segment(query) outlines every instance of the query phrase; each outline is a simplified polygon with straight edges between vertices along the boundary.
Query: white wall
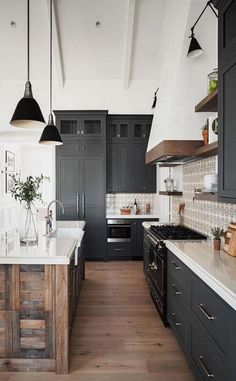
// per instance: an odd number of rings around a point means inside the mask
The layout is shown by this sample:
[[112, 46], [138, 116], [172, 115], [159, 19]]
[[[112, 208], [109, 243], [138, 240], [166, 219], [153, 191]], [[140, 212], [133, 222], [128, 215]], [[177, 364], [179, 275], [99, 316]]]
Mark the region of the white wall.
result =
[[[156, 80], [150, 81], [131, 81], [130, 85], [128, 89], [124, 89], [122, 81], [98, 80], [86, 80], [82, 81], [66, 81], [64, 88], [59, 88], [56, 82], [54, 85], [54, 96], [53, 109], [76, 110], [107, 110], [111, 113], [131, 113], [150, 114], [154, 112], [151, 109], [153, 94], [157, 84]], [[2, 81], [0, 84], [0, 103], [1, 107], [0, 120], [0, 130], [6, 130], [11, 131], [15, 130], [9, 123], [17, 103], [23, 95], [24, 87], [24, 81]], [[49, 99], [48, 90], [48, 81], [34, 81], [32, 83], [34, 96], [40, 105], [42, 111], [46, 121], [47, 121], [49, 111], [48, 104]]]
[[195, 28], [195, 33], [198, 40], [204, 51], [202, 56], [194, 59], [187, 58], [186, 55], [190, 41], [189, 37], [191, 27], [194, 23], [204, 7], [206, 3], [205, 1], [196, 1], [182, 0], [181, 2], [173, 0], [167, 0], [167, 12], [163, 30], [162, 43], [160, 51], [160, 55], [162, 60], [162, 69], [160, 83], [160, 90], [158, 94], [158, 102], [155, 111], [151, 134], [148, 147], [149, 150], [164, 139], [201, 139], [201, 128], [204, 124], [209, 114], [205, 113], [195, 113], [194, 108], [197, 103], [207, 95], [207, 74], [217, 67], [217, 36], [216, 31], [217, 19], [209, 7]]

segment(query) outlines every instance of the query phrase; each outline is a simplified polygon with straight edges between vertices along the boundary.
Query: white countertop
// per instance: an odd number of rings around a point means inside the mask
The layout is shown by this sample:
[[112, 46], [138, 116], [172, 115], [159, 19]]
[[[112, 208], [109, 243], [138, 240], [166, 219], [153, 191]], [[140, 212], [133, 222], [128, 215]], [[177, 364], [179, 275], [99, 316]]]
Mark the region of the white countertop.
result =
[[106, 216], [106, 219], [155, 219], [159, 218], [159, 215], [155, 214], [137, 214], [139, 215], [132, 214], [128, 215], [114, 214], [109, 214], [109, 212]]
[[[85, 232], [80, 228], [76, 229], [74, 225], [73, 234], [67, 238], [65, 235], [65, 228], [61, 228], [63, 235], [60, 234], [60, 226], [51, 238], [43, 236], [43, 231], [41, 227], [39, 227], [39, 237], [37, 245], [29, 246], [20, 245], [19, 232], [18, 228], [11, 229], [10, 231], [0, 233], [0, 264], [69, 264], [75, 248], [79, 248]], [[77, 221], [71, 221], [72, 225]], [[77, 263], [77, 255], [74, 262]]]
[[86, 225], [86, 222], [84, 221], [56, 221], [56, 229], [61, 228], [72, 228], [85, 230], [84, 229]]
[[206, 241], [166, 241], [167, 248], [172, 252], [195, 273], [224, 300], [236, 311], [236, 258], [229, 255], [222, 250], [220, 251], [214, 251], [212, 240]]

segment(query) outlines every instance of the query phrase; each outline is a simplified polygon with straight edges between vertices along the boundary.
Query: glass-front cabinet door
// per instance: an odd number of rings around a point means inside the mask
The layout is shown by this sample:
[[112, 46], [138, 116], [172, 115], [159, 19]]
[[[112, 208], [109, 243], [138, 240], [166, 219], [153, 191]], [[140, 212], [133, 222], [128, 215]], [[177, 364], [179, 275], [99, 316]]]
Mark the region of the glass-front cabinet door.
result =
[[150, 134], [151, 126], [151, 122], [149, 121], [139, 121], [135, 122], [135, 120], [132, 124], [133, 137], [135, 140], [138, 139], [148, 139]]
[[70, 117], [67, 117], [63, 118], [58, 118], [57, 121], [57, 126], [62, 137], [67, 138], [69, 138], [73, 136], [77, 136], [78, 135], [79, 127], [78, 119], [76, 118]]
[[92, 117], [85, 118], [87, 117], [84, 117], [80, 118], [80, 126], [79, 131], [80, 129], [80, 135], [84, 136], [85, 137], [100, 137], [104, 135], [104, 127], [101, 119]]
[[108, 121], [108, 139], [111, 140], [117, 140], [128, 139], [129, 137], [129, 123], [125, 121], [115, 121], [112, 120]]

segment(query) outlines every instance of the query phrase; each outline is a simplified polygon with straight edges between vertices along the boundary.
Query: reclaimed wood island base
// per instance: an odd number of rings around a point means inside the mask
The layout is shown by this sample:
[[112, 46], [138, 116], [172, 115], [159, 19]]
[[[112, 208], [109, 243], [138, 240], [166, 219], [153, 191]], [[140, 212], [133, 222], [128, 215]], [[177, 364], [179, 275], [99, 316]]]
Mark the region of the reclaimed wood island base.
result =
[[84, 252], [82, 244], [79, 249], [78, 261], [74, 259], [78, 248], [70, 243], [70, 254], [67, 258], [69, 264], [30, 264], [20, 264], [0, 264], [0, 371], [4, 372], [27, 371], [41, 371], [61, 373], [69, 373], [69, 351], [70, 335], [78, 300], [80, 286], [84, 275]]

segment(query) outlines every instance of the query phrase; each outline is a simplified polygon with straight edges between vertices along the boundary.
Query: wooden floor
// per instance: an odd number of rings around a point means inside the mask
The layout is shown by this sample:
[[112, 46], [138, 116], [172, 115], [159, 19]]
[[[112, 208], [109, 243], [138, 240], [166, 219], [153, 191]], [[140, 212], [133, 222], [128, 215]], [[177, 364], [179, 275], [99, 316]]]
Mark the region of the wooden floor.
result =
[[0, 381], [108, 381], [195, 381], [192, 373], [177, 342], [170, 329], [164, 327], [151, 301], [143, 275], [141, 262], [115, 262], [99, 263], [91, 262], [86, 264], [86, 279], [83, 284], [80, 296], [80, 302], [72, 334], [71, 371], [69, 375], [62, 376], [46, 373], [0, 373]]

